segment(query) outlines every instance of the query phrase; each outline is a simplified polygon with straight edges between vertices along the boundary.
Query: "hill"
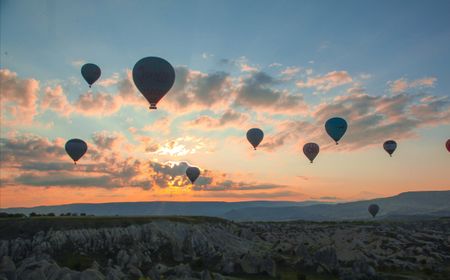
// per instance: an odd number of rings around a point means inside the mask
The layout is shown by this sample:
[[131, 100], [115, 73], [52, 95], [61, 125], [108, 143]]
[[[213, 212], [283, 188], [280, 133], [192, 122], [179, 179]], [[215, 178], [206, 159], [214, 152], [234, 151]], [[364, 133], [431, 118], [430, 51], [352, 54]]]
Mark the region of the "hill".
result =
[[0, 209], [0, 212], [29, 214], [33, 212], [40, 214], [53, 213], [57, 215], [68, 212], [75, 213], [85, 213], [89, 215], [104, 216], [172, 216], [176, 215], [191, 216], [206, 216], [219, 217], [239, 221], [271, 221], [304, 220], [318, 221], [331, 220], [348, 220], [371, 219], [366, 208], [374, 202], [381, 207], [376, 219], [425, 219], [429, 217], [441, 217], [450, 216], [450, 207], [448, 203], [450, 199], [450, 191], [423, 191], [421, 192], [405, 192], [395, 196], [368, 200], [342, 203], [326, 203], [315, 201], [294, 202], [290, 201], [255, 201], [233, 202], [126, 202], [91, 204], [72, 204], [52, 206], [43, 206], [27, 208], [10, 208]]
[[367, 209], [370, 204], [375, 203], [380, 206], [380, 211], [376, 218], [395, 219], [401, 217], [410, 219], [416, 217], [422, 219], [426, 217], [450, 216], [450, 207], [448, 202], [450, 201], [450, 191], [427, 191], [425, 192], [407, 192], [391, 197], [352, 202], [332, 204], [320, 204], [301, 206], [303, 207], [294, 206], [270, 208], [264, 207], [254, 207], [241, 209], [237, 209], [230, 211], [224, 215], [225, 218], [235, 220], [279, 221], [284, 220], [314, 220], [318, 221], [329, 220], [349, 220], [366, 219], [370, 218]]
[[84, 203], [49, 206], [41, 206], [25, 208], [0, 208], [0, 212], [13, 213], [22, 213], [28, 215], [33, 212], [39, 214], [55, 213], [57, 215], [64, 213], [85, 213], [89, 215], [104, 216], [170, 216], [174, 215], [195, 216], [210, 216], [221, 217], [227, 212], [243, 208], [262, 207], [270, 208], [275, 207], [304, 206], [322, 203], [315, 201], [296, 202], [288, 201], [255, 201], [233, 202], [173, 202], [156, 201], [152, 202], [128, 202], [106, 203]]

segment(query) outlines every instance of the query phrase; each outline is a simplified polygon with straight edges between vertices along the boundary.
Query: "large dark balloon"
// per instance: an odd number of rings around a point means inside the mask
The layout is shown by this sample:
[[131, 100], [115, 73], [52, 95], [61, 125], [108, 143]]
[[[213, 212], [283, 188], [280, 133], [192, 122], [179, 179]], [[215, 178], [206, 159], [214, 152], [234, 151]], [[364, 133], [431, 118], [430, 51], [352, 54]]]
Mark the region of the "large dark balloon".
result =
[[397, 147], [397, 143], [393, 140], [389, 140], [385, 142], [384, 141], [383, 147], [386, 152], [392, 157], [393, 152], [395, 151]]
[[90, 63], [86, 63], [88, 64], [84, 64], [81, 69], [81, 73], [83, 77], [89, 85], [90, 88], [94, 82], [98, 80], [101, 75], [101, 70], [97, 65]]
[[191, 182], [193, 184], [199, 176], [200, 174], [200, 169], [196, 167], [188, 167], [186, 170], [186, 174], [189, 179]]
[[162, 58], [156, 57], [147, 57], [138, 61], [135, 65], [132, 72], [135, 85], [144, 96], [150, 104], [150, 109], [157, 109], [156, 105], [166, 94], [173, 86], [175, 79], [175, 71], [171, 64]]
[[68, 141], [67, 141], [65, 145], [65, 149], [67, 153], [73, 160], [75, 164], [86, 152], [87, 150], [87, 145], [83, 140], [77, 139], [72, 139]]
[[254, 148], [256, 151], [256, 147], [260, 144], [264, 137], [264, 134], [262, 130], [258, 128], [253, 128], [249, 130], [248, 130], [246, 135], [247, 139], [251, 144]]
[[449, 138], [446, 142], [446, 147], [449, 152], [450, 152], [450, 140]]
[[376, 216], [379, 211], [380, 208], [379, 207], [377, 204], [371, 204], [368, 208], [369, 213], [374, 217]]
[[312, 164], [313, 162], [313, 161], [318, 154], [320, 149], [318, 144], [314, 143], [308, 143], [303, 146], [303, 151], [306, 156], [310, 161]]
[[347, 122], [343, 119], [338, 117], [334, 117], [326, 121], [325, 126], [326, 131], [331, 138], [338, 144], [338, 142], [342, 137], [345, 133], [347, 129]]

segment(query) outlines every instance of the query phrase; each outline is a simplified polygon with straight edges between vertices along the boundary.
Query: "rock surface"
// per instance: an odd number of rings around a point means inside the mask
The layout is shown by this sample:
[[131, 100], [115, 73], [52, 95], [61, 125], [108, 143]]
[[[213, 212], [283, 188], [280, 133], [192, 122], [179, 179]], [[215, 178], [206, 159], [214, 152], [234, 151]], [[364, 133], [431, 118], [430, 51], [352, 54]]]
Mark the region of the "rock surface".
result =
[[299, 280], [309, 273], [344, 279], [384, 279], [385, 271], [430, 273], [430, 279], [445, 279], [449, 272], [445, 270], [450, 262], [450, 220], [446, 219], [411, 223], [387, 222], [378, 223], [350, 222], [335, 223], [293, 222], [259, 222], [235, 223], [224, 220], [212, 222], [191, 220], [184, 222], [159, 219], [146, 224], [117, 227], [87, 228], [72, 228], [65, 230], [38, 231], [30, 238], [21, 237], [0, 240], [0, 279], [16, 280], [49, 279], [79, 280], [160, 279], [225, 279], [229, 276], [240, 277], [247, 275], [277, 278], [287, 270], [295, 272]]

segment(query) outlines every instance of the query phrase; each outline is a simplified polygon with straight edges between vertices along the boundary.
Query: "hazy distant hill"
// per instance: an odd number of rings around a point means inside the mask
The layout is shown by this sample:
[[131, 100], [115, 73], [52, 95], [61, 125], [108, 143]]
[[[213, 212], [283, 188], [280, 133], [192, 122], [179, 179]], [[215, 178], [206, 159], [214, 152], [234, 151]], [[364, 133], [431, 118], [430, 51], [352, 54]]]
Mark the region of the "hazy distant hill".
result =
[[154, 215], [155, 216], [177, 215], [192, 216], [214, 216], [221, 217], [230, 211], [245, 208], [264, 207], [264, 208], [312, 205], [322, 202], [310, 201], [301, 202], [281, 201], [248, 201], [244, 202], [126, 202], [110, 203], [88, 204], [71, 204], [51, 206], [42, 206], [26, 208], [0, 208], [0, 212], [29, 214], [33, 212], [40, 214], [53, 213], [57, 215], [68, 212], [75, 213], [82, 213], [91, 214], [99, 216], [109, 216], [113, 215], [128, 216]]
[[370, 204], [375, 203], [381, 206], [377, 218], [394, 218], [407, 217], [411, 218], [415, 216], [423, 218], [429, 216], [450, 216], [450, 191], [428, 191], [426, 192], [407, 192], [391, 197], [374, 199], [370, 200], [335, 204], [319, 204], [300, 207], [294, 206], [270, 208], [264, 207], [256, 207], [232, 210], [224, 215], [225, 218], [236, 220], [259, 220], [263, 221], [290, 220], [300, 219], [307, 220], [329, 220], [352, 219], [365, 219], [370, 218], [367, 208]]
[[27, 208], [14, 208], [0, 209], [0, 212], [28, 214], [32, 212], [39, 213], [48, 213], [52, 212], [58, 215], [62, 213], [83, 213], [104, 216], [118, 215], [123, 216], [161, 216], [172, 215], [195, 216], [213, 216], [242, 221], [248, 221], [252, 220], [259, 221], [304, 220], [333, 220], [366, 219], [370, 218], [367, 208], [372, 202], [379, 205], [381, 209], [377, 218], [407, 219], [443, 216], [450, 216], [450, 191], [428, 191], [426, 192], [407, 192], [391, 197], [344, 203], [333, 204], [314, 201], [299, 202], [283, 201], [257, 201], [235, 202], [134, 202], [90, 204], [71, 204], [55, 206], [43, 206]]

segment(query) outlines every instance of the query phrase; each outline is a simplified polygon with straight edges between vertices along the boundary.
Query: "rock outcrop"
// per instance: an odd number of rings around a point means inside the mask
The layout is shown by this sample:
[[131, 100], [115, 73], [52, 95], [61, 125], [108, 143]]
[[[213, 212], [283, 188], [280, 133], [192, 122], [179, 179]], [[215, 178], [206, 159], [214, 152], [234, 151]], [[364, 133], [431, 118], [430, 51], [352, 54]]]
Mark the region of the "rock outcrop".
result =
[[14, 239], [0, 240], [0, 279], [17, 280], [48, 279], [107, 280], [132, 279], [223, 279], [227, 276], [252, 275], [262, 275], [275, 278], [287, 269], [298, 273], [298, 280], [310, 273], [337, 276], [343, 279], [382, 279], [385, 270], [430, 272], [437, 277], [448, 273], [445, 269], [450, 260], [450, 221], [444, 219], [419, 223], [315, 223], [311, 222], [259, 223], [234, 223], [226, 221], [206, 222], [181, 222], [159, 219], [146, 224], [121, 227], [87, 228], [41, 231], [37, 232], [30, 238], [19, 237]]

